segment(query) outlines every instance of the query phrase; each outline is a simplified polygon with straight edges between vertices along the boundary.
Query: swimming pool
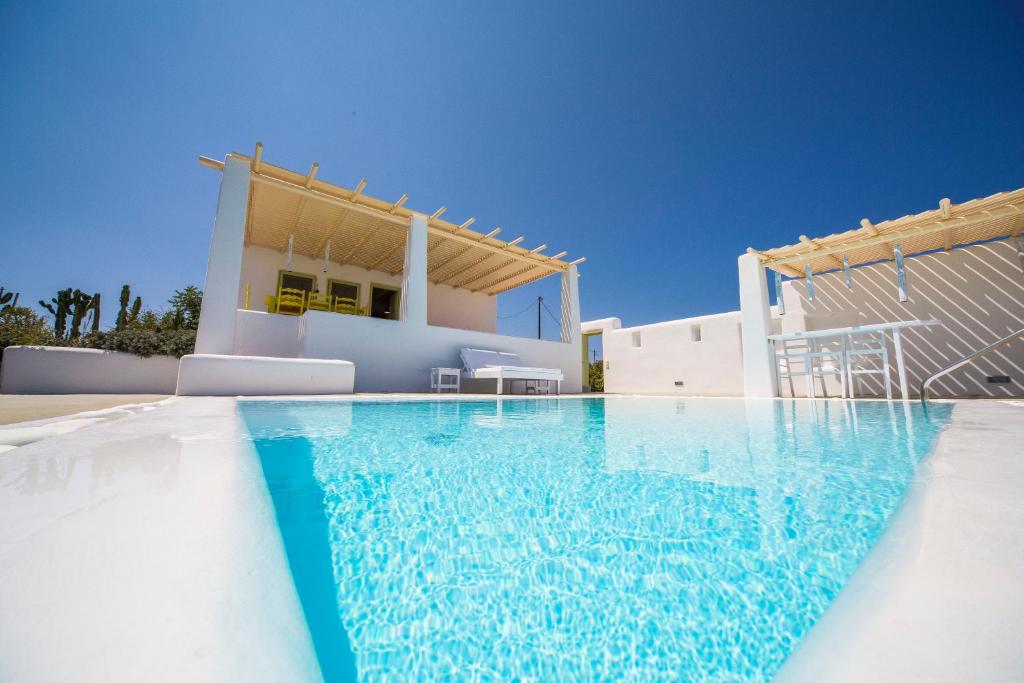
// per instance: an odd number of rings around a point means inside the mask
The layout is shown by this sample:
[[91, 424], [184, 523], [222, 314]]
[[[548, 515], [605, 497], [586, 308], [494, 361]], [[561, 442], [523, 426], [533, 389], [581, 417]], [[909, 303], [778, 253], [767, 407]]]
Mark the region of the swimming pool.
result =
[[417, 401], [239, 402], [240, 410], [261, 462], [295, 583], [322, 670], [328, 680], [443, 679], [508, 680], [686, 679], [761, 680], [770, 678], [832, 600], [885, 527], [938, 433], [948, 422], [951, 406], [874, 402], [782, 401], [611, 397], [593, 398]]

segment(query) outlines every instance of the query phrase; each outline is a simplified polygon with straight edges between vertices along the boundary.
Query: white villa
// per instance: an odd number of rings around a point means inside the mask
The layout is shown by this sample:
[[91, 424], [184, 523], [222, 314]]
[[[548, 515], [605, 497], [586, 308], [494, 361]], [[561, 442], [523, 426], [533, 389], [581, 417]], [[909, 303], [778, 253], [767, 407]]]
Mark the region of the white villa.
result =
[[[365, 179], [350, 189], [318, 179], [316, 162], [303, 174], [265, 162], [260, 143], [251, 156], [232, 152], [222, 161], [200, 156], [201, 164], [222, 172], [195, 351], [181, 360], [73, 348], [8, 347], [0, 387], [4, 393], [140, 393], [198, 395], [336, 394], [354, 392], [427, 392], [434, 377], [462, 374], [462, 392], [544, 393], [559, 385], [563, 393], [587, 391], [589, 342], [602, 336], [605, 393], [765, 397], [790, 396], [914, 398], [927, 381], [931, 395], [1007, 397], [1024, 395], [1024, 188], [958, 204], [943, 198], [935, 209], [875, 223], [865, 218], [856, 229], [766, 250], [750, 249], [738, 258], [739, 310], [623, 328], [619, 317], [581, 322], [577, 265], [586, 259], [565, 260], [566, 251], [546, 256], [547, 244], [527, 249], [521, 236], [507, 242], [498, 238], [500, 227], [485, 233], [472, 230], [473, 218], [456, 225], [444, 219], [444, 206], [427, 215], [407, 208], [407, 194], [391, 202], [367, 195]], [[496, 334], [497, 295], [553, 275], [561, 278], [561, 334], [558, 342]], [[776, 305], [769, 305], [769, 277], [775, 279]], [[486, 357], [513, 360], [497, 369]], [[469, 368], [466, 358], [482, 359], [480, 369]], [[950, 369], [981, 350], [984, 355]]]
[[[528, 249], [521, 246], [522, 236], [507, 242], [497, 238], [499, 227], [485, 234], [471, 230], [474, 218], [457, 225], [443, 219], [444, 206], [428, 215], [406, 208], [407, 194], [390, 203], [365, 194], [366, 180], [349, 189], [317, 179], [317, 163], [304, 175], [263, 161], [260, 143], [251, 157], [233, 152], [222, 162], [201, 156], [201, 164], [223, 171], [195, 353], [254, 358], [343, 360], [354, 364], [356, 392], [428, 391], [431, 367], [460, 367], [460, 349], [469, 347], [517, 354], [525, 366], [561, 370], [563, 392], [581, 391], [582, 363], [577, 265], [585, 259], [563, 260], [567, 252], [545, 255], [546, 245]], [[552, 275], [562, 278], [560, 342], [496, 335], [496, 295]], [[208, 386], [211, 371], [227, 386], [220, 393], [242, 393], [236, 385], [249, 372], [232, 363], [207, 364], [191, 378], [183, 362], [182, 380]], [[494, 383], [469, 381], [462, 388], [494, 391]]]

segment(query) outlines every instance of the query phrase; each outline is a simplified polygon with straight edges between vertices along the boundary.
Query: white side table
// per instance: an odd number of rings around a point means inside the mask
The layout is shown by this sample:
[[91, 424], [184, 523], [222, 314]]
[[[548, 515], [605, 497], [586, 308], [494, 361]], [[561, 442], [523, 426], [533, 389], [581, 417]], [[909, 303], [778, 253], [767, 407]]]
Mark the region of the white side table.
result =
[[437, 367], [431, 369], [431, 393], [444, 393], [449, 392], [460, 393], [460, 381], [461, 371], [456, 368]]

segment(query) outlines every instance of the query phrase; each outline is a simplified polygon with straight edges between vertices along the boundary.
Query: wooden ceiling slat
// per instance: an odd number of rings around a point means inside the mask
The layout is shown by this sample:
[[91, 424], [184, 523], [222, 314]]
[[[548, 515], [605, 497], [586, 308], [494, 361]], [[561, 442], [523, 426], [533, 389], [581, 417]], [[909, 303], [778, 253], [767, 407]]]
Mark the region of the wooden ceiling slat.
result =
[[[283, 251], [292, 236], [293, 253], [322, 259], [330, 243], [329, 261], [393, 273], [402, 271], [409, 219], [416, 213], [406, 207], [407, 193], [392, 203], [364, 194], [367, 182], [363, 178], [352, 191], [317, 178], [319, 164], [314, 163], [307, 174], [268, 164], [263, 158], [263, 146], [258, 142], [252, 158], [235, 152], [231, 155], [251, 162], [249, 205], [245, 230], [245, 243]], [[562, 260], [563, 252], [554, 257], [541, 256], [542, 247], [529, 251], [519, 246], [522, 238], [507, 242], [495, 238], [499, 228], [485, 235], [469, 229], [474, 219], [455, 224], [441, 218], [447, 209], [441, 207], [428, 216], [428, 280], [464, 287], [486, 280], [489, 288], [499, 283], [502, 290], [528, 272], [530, 280], [565, 271], [570, 265]], [[223, 163], [200, 156], [200, 164], [223, 171]], [[517, 267], [511, 276], [506, 272]]]

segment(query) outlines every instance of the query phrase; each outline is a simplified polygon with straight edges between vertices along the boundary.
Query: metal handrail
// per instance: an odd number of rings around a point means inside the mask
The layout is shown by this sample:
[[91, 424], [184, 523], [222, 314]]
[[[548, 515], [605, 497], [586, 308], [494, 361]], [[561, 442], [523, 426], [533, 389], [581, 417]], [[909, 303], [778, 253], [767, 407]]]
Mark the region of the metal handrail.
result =
[[928, 401], [928, 387], [935, 379], [963, 366], [986, 354], [1004, 344], [1012, 341], [1016, 338], [1024, 339], [1024, 329], [1020, 329], [982, 348], [977, 350], [955, 362], [931, 374], [922, 381], [920, 387], [920, 397], [922, 402]]

